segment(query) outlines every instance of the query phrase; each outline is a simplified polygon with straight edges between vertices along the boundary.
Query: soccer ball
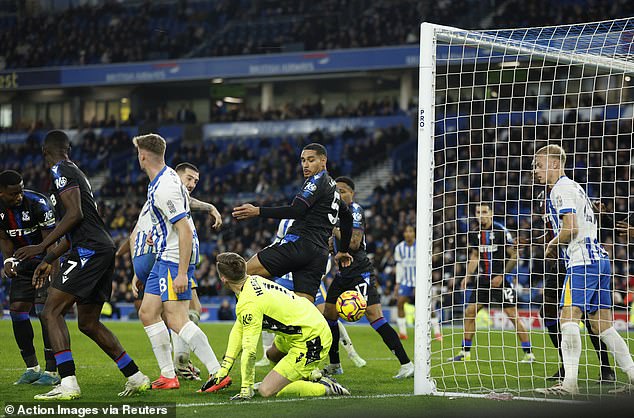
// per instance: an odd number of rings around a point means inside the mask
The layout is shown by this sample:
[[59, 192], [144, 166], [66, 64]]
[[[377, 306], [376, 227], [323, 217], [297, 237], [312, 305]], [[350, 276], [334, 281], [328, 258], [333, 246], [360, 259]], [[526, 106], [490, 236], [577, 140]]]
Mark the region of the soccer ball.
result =
[[341, 318], [349, 322], [356, 322], [364, 316], [367, 306], [366, 300], [364, 298], [358, 291], [353, 290], [349, 290], [342, 293], [338, 298], [336, 304], [336, 308], [338, 313]]

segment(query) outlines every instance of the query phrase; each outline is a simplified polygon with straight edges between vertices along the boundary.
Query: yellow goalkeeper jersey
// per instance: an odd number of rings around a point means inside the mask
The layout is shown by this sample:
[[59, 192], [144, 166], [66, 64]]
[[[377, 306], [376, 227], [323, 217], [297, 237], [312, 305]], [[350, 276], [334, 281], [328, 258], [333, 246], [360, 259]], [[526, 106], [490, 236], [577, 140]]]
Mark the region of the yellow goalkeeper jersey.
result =
[[236, 305], [236, 320], [230, 335], [225, 360], [233, 363], [242, 350], [241, 364], [242, 388], [254, 384], [257, 345], [263, 329], [280, 335], [292, 345], [296, 343], [303, 343], [320, 335], [325, 331], [330, 332], [328, 325], [324, 317], [308, 299], [299, 296], [276, 283], [259, 276], [248, 276], [246, 281], [238, 297], [238, 301]]

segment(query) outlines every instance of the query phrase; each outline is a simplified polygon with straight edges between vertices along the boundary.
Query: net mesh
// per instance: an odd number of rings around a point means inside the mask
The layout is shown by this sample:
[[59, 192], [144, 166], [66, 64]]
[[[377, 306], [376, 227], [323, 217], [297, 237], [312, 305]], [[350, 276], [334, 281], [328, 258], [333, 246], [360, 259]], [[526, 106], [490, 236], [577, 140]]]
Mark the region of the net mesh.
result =
[[[434, 144], [432, 280], [434, 284], [433, 309], [441, 321], [443, 337], [432, 341], [431, 375], [439, 391], [472, 393], [507, 392], [535, 397], [533, 389], [551, 386], [555, 382], [547, 380], [562, 364], [544, 325], [557, 320], [547, 313], [546, 322], [540, 314], [548, 288], [547, 277], [553, 266], [544, 262], [544, 246], [533, 243], [550, 229], [543, 219], [546, 190], [533, 182], [532, 165], [534, 152], [545, 145], [558, 144], [567, 152], [566, 174], [582, 186], [590, 198], [603, 204], [599, 225], [599, 239], [612, 260], [612, 279], [615, 326], [629, 345], [629, 310], [633, 297], [629, 285], [634, 266], [630, 261], [634, 239], [617, 233], [613, 222], [626, 219], [634, 207], [634, 183], [632, 179], [632, 143], [634, 104], [634, 18], [613, 21], [553, 27], [474, 32], [448, 28], [437, 28]], [[513, 257], [511, 248], [517, 251], [517, 265], [504, 278], [504, 290], [476, 289], [476, 278], [463, 290], [462, 284], [470, 257], [487, 258], [498, 270], [500, 261], [490, 256], [500, 245], [505, 251], [502, 270]], [[579, 368], [579, 386], [582, 393], [591, 395], [605, 394], [619, 384], [602, 381], [598, 357], [585, 326], [581, 330], [583, 347]], [[488, 293], [482, 298], [513, 303], [485, 305], [475, 318], [475, 330], [467, 360], [449, 361], [464, 353], [467, 306], [473, 292]], [[475, 217], [483, 202], [490, 206], [495, 224], [493, 235], [482, 231]], [[511, 318], [515, 306], [520, 321], [519, 334]], [[497, 229], [507, 228], [510, 238], [499, 236]], [[620, 383], [628, 381], [625, 373], [617, 372]], [[479, 277], [487, 266], [479, 262]], [[614, 370], [614, 359], [608, 359]], [[550, 288], [557, 292], [558, 284]]]

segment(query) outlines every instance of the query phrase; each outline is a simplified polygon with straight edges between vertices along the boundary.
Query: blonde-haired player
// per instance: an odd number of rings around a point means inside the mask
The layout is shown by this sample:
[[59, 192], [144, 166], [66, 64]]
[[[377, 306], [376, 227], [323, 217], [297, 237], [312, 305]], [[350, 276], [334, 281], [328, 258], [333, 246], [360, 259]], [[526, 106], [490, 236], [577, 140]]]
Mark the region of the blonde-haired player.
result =
[[533, 163], [534, 178], [537, 183], [547, 185], [550, 189], [547, 204], [547, 212], [554, 229], [555, 237], [546, 244], [545, 258], [556, 258], [560, 247], [565, 248], [565, 255], [567, 274], [561, 301], [561, 311], [560, 315], [562, 339], [561, 347], [565, 373], [564, 380], [550, 388], [538, 389], [538, 393], [562, 395], [578, 393], [577, 377], [582, 345], [580, 333], [579, 322], [583, 313], [588, 317], [593, 328], [615, 359], [616, 363], [627, 375], [630, 382], [634, 381], [634, 363], [626, 343], [613, 327], [611, 289], [611, 266], [607, 253], [599, 243], [597, 236], [597, 224], [592, 204], [583, 188], [576, 182], [566, 176], [564, 171], [566, 155], [563, 149], [556, 145], [550, 145], [537, 150]]

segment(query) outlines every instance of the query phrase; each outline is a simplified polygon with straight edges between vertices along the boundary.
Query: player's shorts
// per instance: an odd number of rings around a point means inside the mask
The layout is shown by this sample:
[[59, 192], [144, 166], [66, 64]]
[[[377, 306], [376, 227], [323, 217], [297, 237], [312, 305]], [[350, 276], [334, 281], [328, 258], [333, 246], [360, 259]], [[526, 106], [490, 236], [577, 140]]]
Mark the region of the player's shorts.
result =
[[191, 300], [192, 296], [191, 287], [195, 265], [190, 265], [187, 272], [188, 281], [186, 291], [178, 294], [173, 290], [173, 281], [176, 277], [178, 273], [178, 263], [161, 260], [157, 260], [148, 278], [145, 288], [145, 293], [161, 296], [161, 301]]
[[324, 321], [318, 332], [313, 333], [305, 339], [298, 341], [278, 334], [273, 341], [278, 350], [287, 354], [272, 369], [291, 381], [305, 380], [309, 378], [313, 370], [323, 368], [328, 358], [328, 353], [332, 343], [332, 334], [325, 320]]
[[139, 280], [143, 285], [139, 291], [137, 299], [142, 300], [145, 290], [145, 285], [156, 260], [156, 253], [147, 253], [142, 255], [137, 256], [132, 259], [134, 271], [135, 274]]
[[282, 241], [265, 248], [256, 255], [263, 267], [274, 277], [282, 277], [291, 271], [293, 275], [294, 291], [308, 294], [315, 298], [320, 285], [322, 276], [326, 270], [329, 254], [326, 248], [322, 248], [307, 240], [291, 234], [287, 234]]
[[414, 297], [415, 295], [415, 286], [411, 286], [399, 285], [398, 294], [398, 296], [409, 297]]
[[45, 280], [43, 287], [36, 289], [32, 284], [32, 279], [34, 271], [42, 260], [37, 259], [23, 260], [17, 265], [16, 270], [17, 276], [10, 279], [9, 302], [29, 302], [39, 304], [43, 304], [46, 298], [50, 282]]
[[[317, 306], [325, 303], [326, 289], [322, 281], [319, 287], [317, 294], [314, 301], [314, 305]], [[289, 290], [294, 291], [294, 284], [292, 278], [283, 277], [281, 278], [274, 278], [274, 281], [278, 284]]]
[[112, 281], [115, 263], [115, 249], [95, 250], [79, 247], [74, 247], [70, 252], [66, 260], [61, 264], [60, 273], [54, 277], [51, 283], [51, 287], [73, 295], [78, 299], [77, 304], [102, 304], [110, 299], [112, 291]]
[[567, 272], [566, 280], [561, 300], [561, 306], [575, 306], [579, 308], [585, 313], [592, 313], [600, 309], [612, 309], [611, 286], [611, 267], [609, 259], [605, 258], [601, 259], [590, 264], [586, 265], [570, 267]]
[[507, 283], [505, 279], [503, 281], [502, 287], [492, 288], [485, 286], [467, 289], [468, 294], [465, 299], [470, 304], [475, 303], [483, 305], [488, 305], [492, 304], [501, 305], [505, 308], [515, 307], [517, 302], [516, 294], [516, 290]]
[[335, 304], [340, 294], [348, 290], [355, 290], [362, 294], [369, 307], [380, 303], [380, 298], [375, 285], [376, 277], [371, 271], [355, 277], [343, 278], [340, 274], [336, 274], [328, 290], [326, 301], [328, 303]]

